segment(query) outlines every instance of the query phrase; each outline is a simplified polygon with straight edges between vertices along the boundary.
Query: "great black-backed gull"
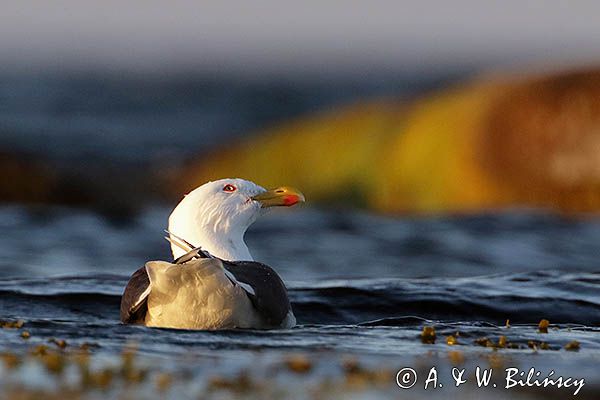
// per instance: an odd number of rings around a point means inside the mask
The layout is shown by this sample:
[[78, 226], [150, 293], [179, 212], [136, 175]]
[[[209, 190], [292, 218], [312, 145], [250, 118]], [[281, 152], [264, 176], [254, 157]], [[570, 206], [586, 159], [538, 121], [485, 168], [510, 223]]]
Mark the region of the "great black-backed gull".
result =
[[248, 227], [271, 206], [291, 206], [304, 201], [302, 193], [290, 187], [281, 187], [269, 190], [244, 179], [223, 179], [204, 184], [186, 195], [169, 217], [168, 236], [175, 262], [150, 261], [132, 275], [124, 291], [121, 302], [120, 318], [123, 323], [136, 323], [148, 326], [187, 329], [221, 329], [242, 328], [265, 329], [294, 327], [296, 321], [288, 297], [286, 287], [276, 272], [268, 266], [254, 261], [244, 241], [244, 235]]

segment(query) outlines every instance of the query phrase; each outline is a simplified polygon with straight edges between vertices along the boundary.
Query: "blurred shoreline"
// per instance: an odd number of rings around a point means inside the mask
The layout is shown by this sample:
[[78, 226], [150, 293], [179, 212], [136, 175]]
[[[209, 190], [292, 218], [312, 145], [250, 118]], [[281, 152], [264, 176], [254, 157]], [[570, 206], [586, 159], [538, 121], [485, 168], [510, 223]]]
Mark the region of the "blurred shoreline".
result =
[[229, 176], [242, 177], [269, 186], [285, 183], [301, 187], [312, 203], [354, 206], [388, 214], [476, 212], [518, 207], [539, 208], [573, 214], [597, 213], [600, 208], [600, 137], [596, 134], [600, 123], [600, 70], [592, 67], [525, 75], [484, 75], [475, 79], [466, 72], [431, 76], [405, 75], [373, 81], [292, 82], [227, 80], [224, 76], [155, 80], [132, 80], [90, 76], [9, 80], [0, 76], [0, 101], [6, 105], [0, 112], [0, 173], [7, 177], [0, 187], [0, 202], [48, 203], [90, 207], [111, 213], [132, 213], [142, 205], [177, 201], [183, 194], [206, 181]]
[[156, 203], [177, 201], [184, 193], [172, 193], [173, 184], [185, 163], [205, 157], [217, 148], [258, 133], [265, 128], [316, 113], [335, 112], [339, 107], [362, 102], [366, 98], [410, 98], [463, 79], [469, 75], [468, 71], [447, 72], [443, 74], [424, 75], [416, 71], [402, 75], [380, 75], [370, 81], [343, 78], [317, 82], [302, 78], [265, 80], [231, 76], [226, 74], [150, 76], [106, 72], [100, 73], [47, 73], [35, 75], [14, 72], [0, 75], [0, 172], [5, 178], [0, 185], [0, 202], [38, 205], [51, 204], [93, 208], [109, 213], [135, 213], [139, 207]]

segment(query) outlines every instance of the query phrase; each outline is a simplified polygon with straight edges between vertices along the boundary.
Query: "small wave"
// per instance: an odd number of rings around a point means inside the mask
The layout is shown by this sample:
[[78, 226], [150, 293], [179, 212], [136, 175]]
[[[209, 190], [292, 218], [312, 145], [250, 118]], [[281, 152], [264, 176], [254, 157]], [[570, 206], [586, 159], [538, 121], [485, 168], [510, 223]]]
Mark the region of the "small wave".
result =
[[[537, 323], [542, 317], [557, 323], [600, 324], [600, 302], [597, 294], [600, 289], [600, 274], [583, 273], [565, 274], [544, 271], [524, 274], [500, 275], [453, 279], [400, 279], [388, 280], [324, 281], [316, 285], [292, 286], [289, 292], [293, 307], [299, 322], [305, 324], [352, 324], [394, 326], [415, 322], [415, 318], [440, 321], [478, 321], [501, 323], [508, 319], [514, 323]], [[103, 275], [91, 277], [65, 277], [40, 280], [13, 280], [0, 282], [0, 306], [5, 317], [28, 319], [57, 319], [73, 321], [118, 321], [121, 290], [128, 278], [122, 276]]]

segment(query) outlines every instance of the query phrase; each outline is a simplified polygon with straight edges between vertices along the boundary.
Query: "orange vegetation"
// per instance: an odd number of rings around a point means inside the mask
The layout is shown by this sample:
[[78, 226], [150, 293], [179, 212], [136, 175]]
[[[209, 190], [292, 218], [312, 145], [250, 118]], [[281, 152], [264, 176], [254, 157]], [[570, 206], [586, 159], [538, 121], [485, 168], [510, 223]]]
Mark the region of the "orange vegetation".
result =
[[515, 79], [482, 79], [407, 103], [389, 100], [373, 101], [283, 124], [238, 143], [216, 150], [206, 157], [189, 163], [174, 184], [176, 192], [186, 191], [208, 180], [229, 176], [244, 177], [267, 186], [287, 184], [302, 188], [308, 201], [349, 202], [385, 212], [454, 212], [520, 206], [552, 208], [568, 212], [600, 211], [600, 70], [574, 71]]

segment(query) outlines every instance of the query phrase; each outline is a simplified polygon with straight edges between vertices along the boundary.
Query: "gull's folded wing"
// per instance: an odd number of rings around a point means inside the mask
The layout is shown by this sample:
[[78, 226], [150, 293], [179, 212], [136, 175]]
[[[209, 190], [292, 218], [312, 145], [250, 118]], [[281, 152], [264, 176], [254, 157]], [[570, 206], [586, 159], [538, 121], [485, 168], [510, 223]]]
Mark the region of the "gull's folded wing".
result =
[[235, 262], [223, 261], [223, 266], [235, 277], [237, 281], [245, 284], [251, 287], [252, 291], [246, 290], [246, 293], [250, 299], [254, 307], [267, 325], [274, 327], [279, 327], [291, 310], [291, 308], [285, 285], [277, 273], [270, 267], [264, 264], [258, 262], [244, 261], [237, 261]]
[[133, 273], [126, 287], [122, 296], [120, 308], [120, 316], [121, 322], [133, 324], [138, 323], [143, 323], [147, 310], [147, 298], [150, 292], [150, 281], [145, 267], [142, 267]]

